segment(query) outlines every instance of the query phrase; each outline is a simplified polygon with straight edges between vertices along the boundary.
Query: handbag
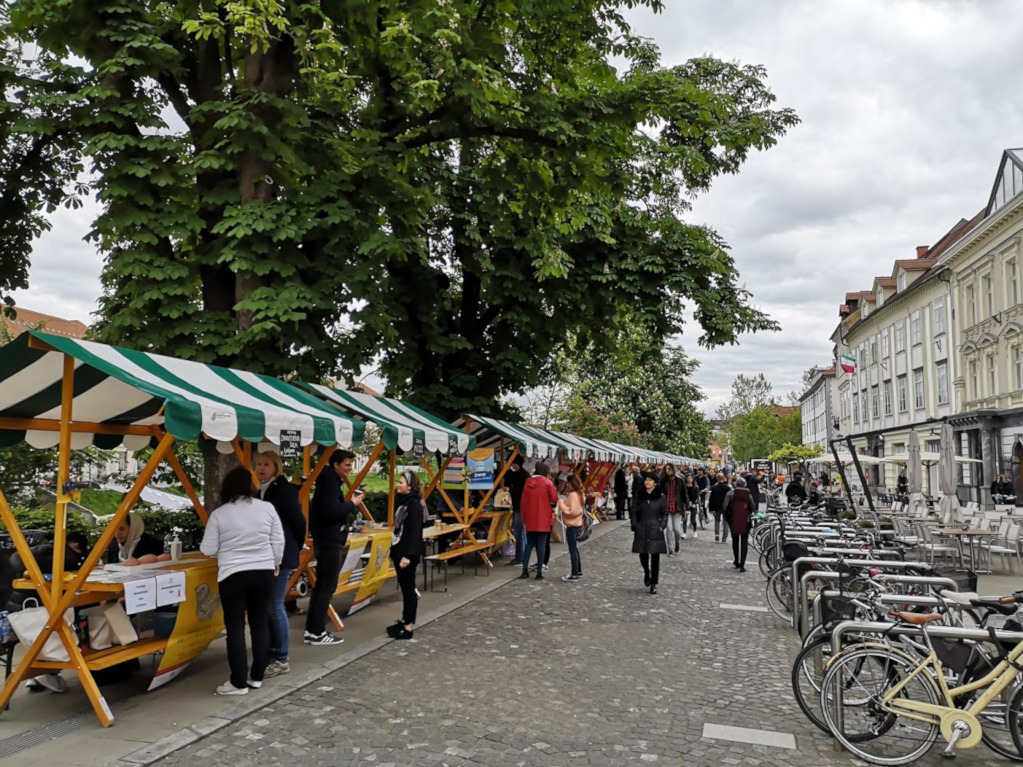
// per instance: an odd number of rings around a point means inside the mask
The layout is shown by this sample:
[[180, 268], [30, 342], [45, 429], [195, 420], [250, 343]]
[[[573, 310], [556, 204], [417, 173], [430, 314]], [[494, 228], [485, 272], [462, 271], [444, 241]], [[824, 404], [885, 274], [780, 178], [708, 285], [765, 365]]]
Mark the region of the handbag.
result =
[[494, 498], [494, 509], [509, 509], [513, 507], [510, 491], [508, 488], [502, 487], [496, 491]]
[[[25, 599], [25, 604], [35, 601], [36, 607], [26, 607], [20, 611], [9, 613], [7, 618], [15, 634], [21, 643], [27, 646], [32, 645], [50, 619], [47, 609], [38, 605], [38, 601], [34, 598]], [[38, 656], [39, 660], [62, 662], [68, 662], [70, 657], [58, 633], [54, 631], [46, 640], [41, 651]], [[73, 608], [69, 608], [65, 612], [63, 617], [68, 626], [73, 628], [74, 614]]]
[[88, 620], [89, 646], [91, 650], [100, 650], [109, 648], [115, 644], [115, 637], [110, 623], [101, 607], [81, 611], [79, 615], [84, 615]]

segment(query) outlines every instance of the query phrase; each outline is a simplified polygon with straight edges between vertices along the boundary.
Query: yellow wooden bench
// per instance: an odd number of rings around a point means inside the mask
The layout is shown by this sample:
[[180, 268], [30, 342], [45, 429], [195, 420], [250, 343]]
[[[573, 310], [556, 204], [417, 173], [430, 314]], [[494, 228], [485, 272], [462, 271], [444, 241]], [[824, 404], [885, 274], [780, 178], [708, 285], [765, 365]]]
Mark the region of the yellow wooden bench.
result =
[[[488, 576], [492, 565], [486, 555], [494, 547], [490, 541], [483, 541], [459, 546], [454, 546], [441, 553], [426, 556], [425, 561], [442, 565], [444, 574], [444, 590], [448, 591], [448, 561], [478, 552], [484, 552], [483, 557], [487, 567]], [[465, 564], [463, 559], [462, 566], [464, 572]], [[431, 578], [431, 591], [432, 589], [432, 576]]]

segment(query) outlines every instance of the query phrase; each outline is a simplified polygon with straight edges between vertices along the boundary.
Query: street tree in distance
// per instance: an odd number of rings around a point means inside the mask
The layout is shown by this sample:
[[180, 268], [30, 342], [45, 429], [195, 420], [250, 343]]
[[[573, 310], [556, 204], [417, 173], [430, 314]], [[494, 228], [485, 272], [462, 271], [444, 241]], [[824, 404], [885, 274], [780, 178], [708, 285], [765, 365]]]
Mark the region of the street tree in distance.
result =
[[787, 442], [766, 456], [768, 460], [780, 462], [788, 465], [797, 464], [804, 483], [805, 483], [809, 475], [809, 463], [813, 458], [818, 458], [824, 454], [824, 448], [820, 445], [809, 445]]

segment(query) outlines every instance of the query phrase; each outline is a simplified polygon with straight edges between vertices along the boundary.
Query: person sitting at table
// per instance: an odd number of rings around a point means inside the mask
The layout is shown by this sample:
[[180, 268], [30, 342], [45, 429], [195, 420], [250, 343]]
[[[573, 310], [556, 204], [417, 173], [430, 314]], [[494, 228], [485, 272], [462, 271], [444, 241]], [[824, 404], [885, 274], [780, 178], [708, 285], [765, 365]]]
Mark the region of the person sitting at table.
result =
[[416, 568], [424, 550], [422, 537], [424, 520], [429, 514], [421, 496], [419, 476], [410, 471], [403, 471], [400, 476], [397, 485], [390, 557], [396, 572], [396, 578], [403, 596], [403, 610], [401, 619], [387, 629], [387, 634], [394, 639], [412, 639], [414, 631], [417, 611], [418, 596], [415, 584]]
[[1013, 485], [1008, 480], [1006, 474], [1000, 474], [997, 480], [992, 483], [991, 492], [995, 504], [1005, 504], [1015, 501], [1016, 495]]
[[[282, 524], [272, 504], [254, 497], [253, 477], [247, 468], [237, 467], [228, 473], [223, 482], [220, 498], [221, 505], [210, 514], [200, 548], [202, 553], [217, 560], [219, 594], [224, 616], [230, 679], [215, 689], [218, 695], [244, 695], [249, 688], [261, 688], [269, 659], [269, 601], [284, 553], [284, 534]], [[249, 626], [252, 650], [252, 665], [248, 667], [245, 637], [246, 619]]]
[[165, 552], [163, 542], [145, 532], [145, 525], [140, 515], [130, 512], [115, 530], [115, 539], [109, 547], [106, 553], [107, 562], [111, 564], [121, 563], [131, 558], [138, 558], [145, 555], [159, 556]]
[[[86, 536], [80, 532], [68, 532], [66, 539], [64, 561], [64, 572], [78, 571], [90, 551]], [[45, 688], [57, 693], [66, 692], [66, 684], [59, 672], [51, 672], [26, 680], [25, 687], [34, 690]], [[43, 575], [52, 573], [54, 544], [51, 542], [32, 547], [31, 551]], [[38, 600], [38, 593], [33, 589], [14, 590], [10, 595], [4, 609], [10, 613], [18, 612], [24, 609], [26, 600]], [[25, 565], [19, 553], [14, 551], [10, 559], [10, 567], [17, 577], [27, 577]]]

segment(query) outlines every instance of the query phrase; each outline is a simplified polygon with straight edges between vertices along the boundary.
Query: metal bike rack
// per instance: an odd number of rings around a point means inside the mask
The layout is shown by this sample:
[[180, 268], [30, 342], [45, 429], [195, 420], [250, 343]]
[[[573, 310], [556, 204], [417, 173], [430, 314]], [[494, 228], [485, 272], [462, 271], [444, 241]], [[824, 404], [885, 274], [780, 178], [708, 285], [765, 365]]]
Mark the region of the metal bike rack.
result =
[[[943, 600], [937, 597], [920, 595], [903, 595], [881, 594], [871, 598], [883, 604], [924, 606], [929, 607], [943, 607], [961, 612], [971, 605], [963, 605], [950, 600]], [[817, 594], [812, 603], [811, 610], [814, 626], [819, 625], [822, 620], [822, 614], [821, 603], [823, 598], [832, 598], [840, 596], [850, 596], [839, 591], [823, 590]]]
[[[800, 564], [823, 564], [838, 565], [840, 560], [834, 558], [814, 557], [802, 557], [794, 560], [791, 566], [791, 583], [799, 588], [794, 588], [791, 626], [800, 630], [800, 635], [805, 635], [809, 613], [808, 589], [805, 585], [810, 576], [825, 580], [838, 580], [848, 576], [836, 572], [832, 573], [809, 570], [801, 579], [798, 573]], [[912, 583], [924, 585], [946, 585], [953, 591], [958, 591], [958, 585], [949, 577], [901, 576], [889, 574], [885, 570], [913, 568], [931, 569], [928, 563], [869, 560], [854, 560], [857, 567], [872, 567], [883, 571], [878, 577], [894, 583]]]
[[[835, 654], [842, 649], [842, 642], [848, 633], [874, 633], [900, 636], [905, 635], [922, 637], [922, 627], [909, 624], [897, 624], [869, 621], [843, 621], [832, 630], [832, 646]], [[954, 639], [959, 638], [980, 641], [989, 641], [992, 637], [987, 629], [973, 629], [932, 625], [927, 627], [928, 636]], [[1018, 643], [1023, 641], [1023, 632], [994, 629], [995, 638], [1001, 641]]]

